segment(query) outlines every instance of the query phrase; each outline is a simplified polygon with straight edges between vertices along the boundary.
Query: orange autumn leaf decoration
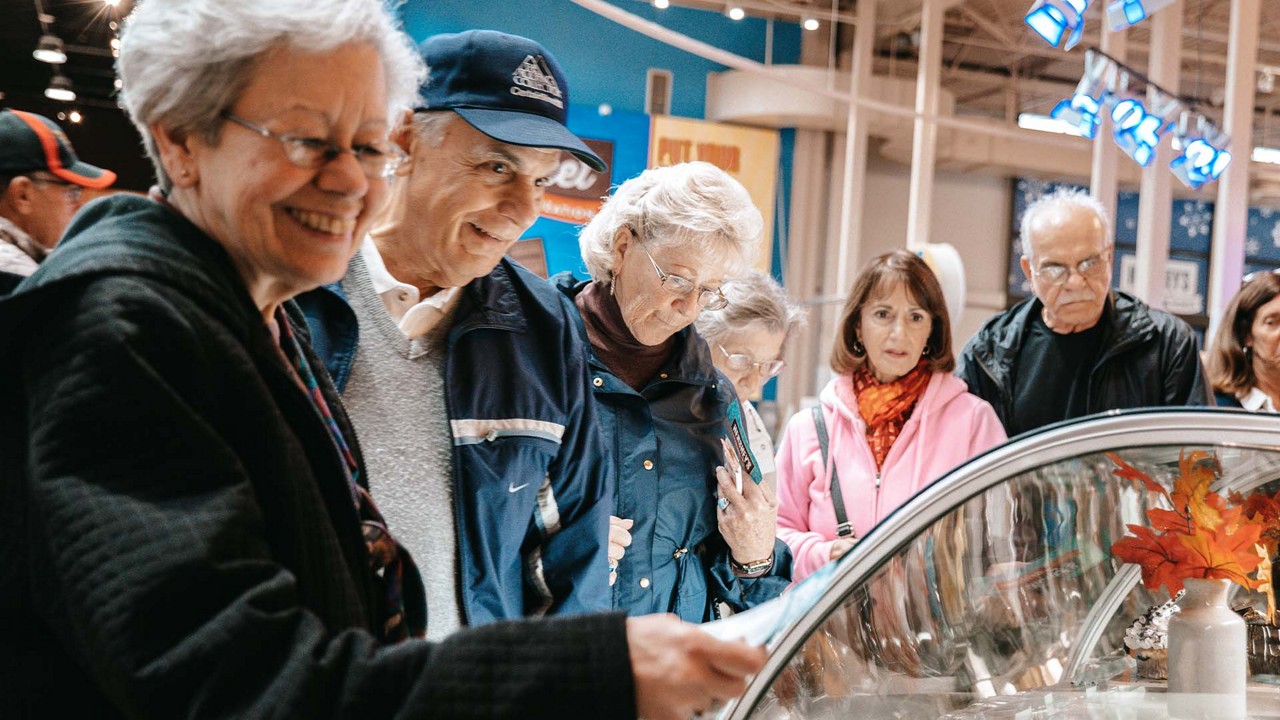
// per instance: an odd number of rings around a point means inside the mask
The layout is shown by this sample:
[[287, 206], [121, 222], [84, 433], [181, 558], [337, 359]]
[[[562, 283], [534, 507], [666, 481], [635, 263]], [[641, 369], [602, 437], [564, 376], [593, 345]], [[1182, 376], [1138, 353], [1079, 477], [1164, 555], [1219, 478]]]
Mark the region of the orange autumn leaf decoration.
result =
[[1209, 489], [1219, 470], [1216, 459], [1207, 452], [1195, 451], [1179, 455], [1179, 474], [1171, 493], [1148, 475], [1125, 462], [1114, 452], [1106, 456], [1116, 465], [1115, 476], [1131, 481], [1164, 498], [1174, 509], [1154, 508], [1146, 512], [1152, 526], [1127, 525], [1131, 534], [1112, 545], [1114, 557], [1141, 566], [1144, 585], [1153, 590], [1163, 586], [1172, 594], [1177, 594], [1186, 578], [1224, 578], [1254, 590], [1267, 580], [1248, 577], [1260, 568], [1266, 556], [1258, 552], [1265, 527], [1260, 514], [1269, 511], [1261, 506], [1251, 515], [1246, 504], [1236, 495], [1229, 501]]

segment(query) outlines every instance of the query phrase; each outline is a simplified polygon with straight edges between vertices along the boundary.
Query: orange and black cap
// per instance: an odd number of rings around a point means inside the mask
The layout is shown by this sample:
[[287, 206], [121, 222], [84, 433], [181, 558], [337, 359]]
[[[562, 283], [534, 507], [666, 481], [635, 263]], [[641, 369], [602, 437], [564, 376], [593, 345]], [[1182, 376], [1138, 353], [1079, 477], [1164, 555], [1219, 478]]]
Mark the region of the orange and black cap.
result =
[[60, 127], [47, 117], [23, 111], [6, 109], [0, 111], [0, 176], [14, 176], [36, 171], [45, 171], [61, 179], [79, 186], [94, 189], [103, 189], [115, 183], [116, 173], [83, 162], [78, 159], [70, 142]]

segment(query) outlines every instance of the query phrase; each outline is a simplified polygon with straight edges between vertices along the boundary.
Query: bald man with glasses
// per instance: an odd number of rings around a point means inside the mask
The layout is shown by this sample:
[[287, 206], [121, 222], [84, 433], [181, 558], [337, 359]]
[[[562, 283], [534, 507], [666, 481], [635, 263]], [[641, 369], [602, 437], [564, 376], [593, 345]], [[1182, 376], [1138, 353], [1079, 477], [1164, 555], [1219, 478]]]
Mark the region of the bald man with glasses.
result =
[[33, 113], [3, 109], [0, 113], [0, 294], [10, 291], [24, 278], [34, 273], [39, 264], [56, 245], [79, 206], [84, 188], [104, 189], [115, 181], [115, 174], [80, 161], [62, 130], [50, 119]]
[[1194, 334], [1185, 322], [1163, 311], [1152, 309], [1134, 296], [1111, 289], [1113, 258], [1112, 237], [1107, 213], [1098, 202], [1082, 191], [1058, 191], [1035, 202], [1025, 211], [1021, 224], [1024, 252], [1021, 263], [1035, 295], [988, 321], [966, 346], [957, 361], [956, 374], [967, 383], [971, 392], [990, 402], [1011, 437], [1059, 421], [1115, 409], [1211, 404]]

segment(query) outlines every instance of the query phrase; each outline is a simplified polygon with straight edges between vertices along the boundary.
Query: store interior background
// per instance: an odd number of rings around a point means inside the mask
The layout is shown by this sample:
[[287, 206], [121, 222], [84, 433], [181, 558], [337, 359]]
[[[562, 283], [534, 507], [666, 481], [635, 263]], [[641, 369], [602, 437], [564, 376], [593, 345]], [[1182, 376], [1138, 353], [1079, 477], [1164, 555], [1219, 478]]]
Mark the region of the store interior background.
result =
[[[1091, 142], [1016, 128], [1020, 113], [1047, 114], [1056, 102], [1070, 96], [1083, 70], [1084, 46], [1100, 42], [1100, 8], [1091, 8], [1083, 42], [1071, 53], [1049, 47], [1021, 22], [1032, 0], [940, 0], [946, 8], [942, 52], [940, 113], [1000, 126], [1002, 134], [985, 137], [966, 131], [940, 130], [927, 241], [953, 245], [964, 260], [966, 290], [964, 308], [954, 308], [957, 349], [986, 319], [1010, 304], [1010, 268], [1018, 178], [1089, 185]], [[648, 70], [656, 68], [672, 72], [671, 115], [692, 118], [762, 122], [760, 112], [735, 117], [708, 87], [708, 77], [726, 67], [640, 34], [568, 0], [408, 0], [399, 9], [407, 31], [417, 40], [439, 33], [484, 27], [536, 38], [557, 57], [571, 83], [571, 123], [607, 109], [620, 133], [643, 133]], [[837, 286], [846, 108], [833, 103], [829, 115], [796, 129], [775, 118], [780, 140], [778, 191], [770, 266], [797, 298], [814, 304], [808, 327], [788, 345], [788, 373], [767, 388], [765, 414], [786, 417], [821, 388], [829, 375], [825, 362], [843, 289]], [[832, 87], [848, 88], [854, 28], [846, 22], [833, 40], [831, 18], [853, 20], [859, 4], [853, 0], [671, 0], [671, 7], [657, 10], [650, 0], [608, 0], [613, 7], [750, 60], [775, 65], [805, 64], [824, 70]], [[144, 191], [152, 179], [135, 134], [115, 104], [111, 70], [111, 22], [129, 10], [131, 1], [42, 0], [53, 31], [67, 43], [68, 62], [59, 69], [77, 88], [80, 123], [61, 122], [85, 160], [116, 169], [123, 189]], [[873, 116], [862, 191], [862, 218], [845, 261], [854, 271], [870, 257], [907, 244], [913, 128], [910, 119]], [[1182, 15], [1180, 93], [1194, 96], [1208, 115], [1220, 118], [1231, 50], [1227, 42], [1232, 7], [1260, 0], [1180, 0], [1165, 11]], [[30, 56], [43, 31], [33, 0], [0, 0], [0, 104], [65, 118], [73, 107], [44, 98], [52, 68]], [[923, 6], [939, 0], [879, 0], [873, 54], [877, 99], [907, 108], [913, 105]], [[1280, 131], [1272, 117], [1278, 99], [1263, 77], [1280, 70], [1280, 1], [1261, 0], [1252, 146], [1280, 145]], [[1250, 162], [1249, 207], [1269, 212], [1280, 205], [1280, 165]], [[1151, 19], [1127, 31], [1128, 65], [1145, 69], [1153, 49]], [[1140, 169], [1123, 154], [1115, 159], [1120, 190], [1137, 191]], [[1173, 198], [1215, 202], [1216, 183], [1194, 193], [1172, 180]], [[1280, 254], [1280, 227], [1251, 228], [1250, 234]], [[730, 5], [742, 6], [748, 16], [736, 22], [725, 15]], [[1236, 162], [1249, 163], [1248, 148], [1232, 147]], [[548, 245], [549, 265], [564, 265], [557, 249]], [[815, 31], [801, 28], [806, 16], [820, 21]], [[619, 166], [643, 167], [643, 159], [632, 156]]]

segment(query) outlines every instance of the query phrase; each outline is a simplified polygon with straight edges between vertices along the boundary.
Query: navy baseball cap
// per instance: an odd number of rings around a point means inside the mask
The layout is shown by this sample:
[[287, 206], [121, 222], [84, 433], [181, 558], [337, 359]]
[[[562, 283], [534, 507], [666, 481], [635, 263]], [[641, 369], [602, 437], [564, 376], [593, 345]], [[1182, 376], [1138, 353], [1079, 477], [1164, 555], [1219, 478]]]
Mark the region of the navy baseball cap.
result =
[[485, 135], [512, 145], [561, 149], [569, 152], [597, 171], [605, 170], [605, 163], [565, 126], [569, 99], [567, 81], [554, 57], [539, 44], [526, 38], [489, 30], [473, 30], [462, 33], [439, 35], [426, 39], [419, 48], [430, 70], [422, 90], [425, 105], [418, 110], [452, 110]]
[[36, 171], [46, 171], [61, 179], [79, 186], [94, 189], [106, 188], [116, 181], [116, 173], [79, 161], [67, 137], [57, 124], [44, 116], [17, 110], [0, 110], [0, 176], [13, 176]]

